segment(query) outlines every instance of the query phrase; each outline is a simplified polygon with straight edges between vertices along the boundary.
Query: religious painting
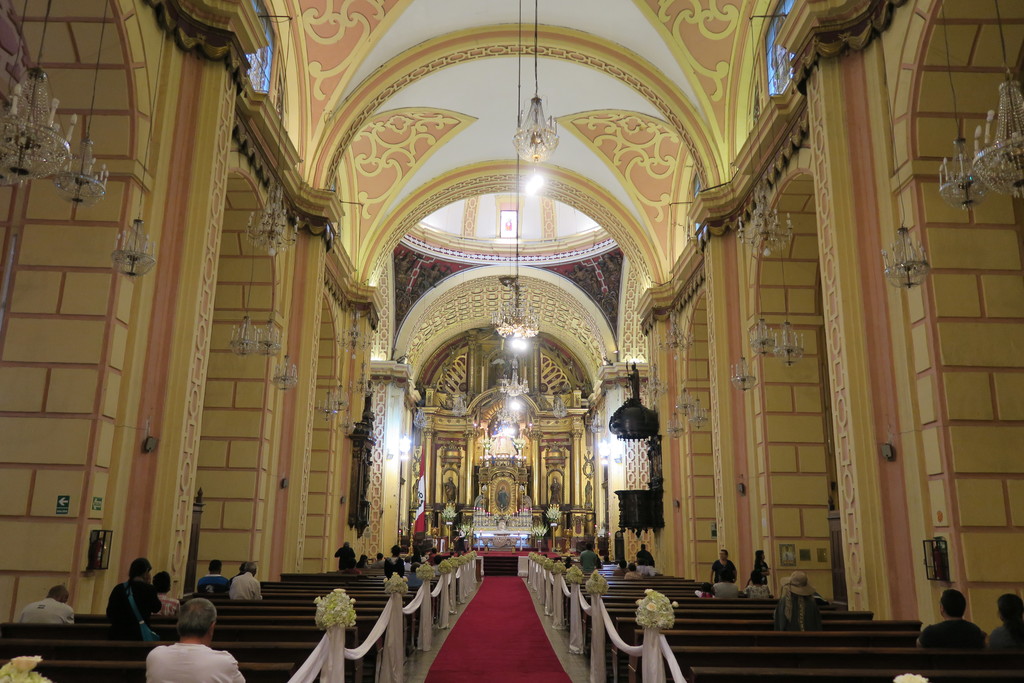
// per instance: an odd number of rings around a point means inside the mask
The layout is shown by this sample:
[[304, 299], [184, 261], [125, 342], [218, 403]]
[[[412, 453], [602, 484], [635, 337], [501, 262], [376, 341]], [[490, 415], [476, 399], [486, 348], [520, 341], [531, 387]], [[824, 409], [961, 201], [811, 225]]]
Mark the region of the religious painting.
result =
[[517, 237], [518, 233], [518, 211], [514, 209], [502, 209], [499, 213], [499, 237], [504, 238], [513, 239]]
[[795, 544], [779, 543], [779, 561], [778, 565], [781, 567], [797, 567], [796, 556], [797, 558]]
[[497, 499], [499, 511], [504, 511], [508, 509], [510, 497], [507, 487], [503, 483], [500, 487], [497, 494]]

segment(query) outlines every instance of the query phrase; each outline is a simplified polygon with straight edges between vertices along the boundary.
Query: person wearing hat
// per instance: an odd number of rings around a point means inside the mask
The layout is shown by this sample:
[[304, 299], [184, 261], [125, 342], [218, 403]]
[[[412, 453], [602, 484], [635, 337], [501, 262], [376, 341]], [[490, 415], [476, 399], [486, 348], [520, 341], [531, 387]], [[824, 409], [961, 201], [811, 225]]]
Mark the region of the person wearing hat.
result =
[[814, 597], [815, 589], [809, 585], [805, 572], [797, 570], [793, 572], [789, 578], [783, 585], [783, 594], [778, 603], [774, 615], [774, 631], [822, 631], [822, 620]]

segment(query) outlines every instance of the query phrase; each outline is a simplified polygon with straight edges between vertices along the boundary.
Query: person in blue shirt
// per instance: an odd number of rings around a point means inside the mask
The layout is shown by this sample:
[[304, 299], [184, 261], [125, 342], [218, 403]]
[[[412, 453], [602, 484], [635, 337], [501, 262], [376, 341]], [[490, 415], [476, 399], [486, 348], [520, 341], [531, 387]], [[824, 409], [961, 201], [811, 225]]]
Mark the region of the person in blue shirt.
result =
[[199, 579], [196, 587], [196, 591], [202, 593], [228, 593], [230, 580], [221, 575], [222, 563], [218, 558], [210, 561], [207, 575]]

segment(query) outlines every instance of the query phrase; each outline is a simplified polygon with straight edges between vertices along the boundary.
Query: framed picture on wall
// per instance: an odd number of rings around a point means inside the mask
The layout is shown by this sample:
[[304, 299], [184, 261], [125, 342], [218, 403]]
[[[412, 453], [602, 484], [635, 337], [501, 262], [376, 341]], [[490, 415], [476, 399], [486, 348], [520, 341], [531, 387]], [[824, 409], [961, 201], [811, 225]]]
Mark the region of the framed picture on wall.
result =
[[795, 544], [781, 543], [779, 545], [779, 558], [778, 567], [797, 567], [796, 556], [796, 551]]
[[504, 238], [509, 238], [513, 239], [517, 237], [518, 233], [518, 211], [514, 209], [502, 209], [499, 214], [499, 237]]

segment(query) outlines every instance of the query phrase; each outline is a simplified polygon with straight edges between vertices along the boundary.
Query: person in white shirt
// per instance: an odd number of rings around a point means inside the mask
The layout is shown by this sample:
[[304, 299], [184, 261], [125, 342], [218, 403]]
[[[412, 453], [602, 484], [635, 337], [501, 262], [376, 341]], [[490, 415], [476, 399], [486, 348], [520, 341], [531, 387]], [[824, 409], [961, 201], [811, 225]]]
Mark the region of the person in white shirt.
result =
[[214, 604], [203, 598], [194, 598], [181, 605], [178, 617], [177, 628], [179, 635], [179, 642], [173, 645], [158, 646], [152, 649], [146, 659], [146, 683], [179, 683], [186, 680], [192, 683], [244, 683], [245, 679], [239, 670], [237, 661], [229, 652], [211, 649], [209, 645], [212, 641], [217, 612]]
[[257, 567], [255, 562], [250, 561], [242, 564], [242, 573], [232, 579], [229, 589], [229, 597], [233, 600], [262, 600], [260, 584], [255, 577]]
[[55, 585], [49, 591], [46, 598], [37, 602], [31, 603], [24, 608], [20, 614], [18, 621], [22, 623], [74, 623], [74, 610], [66, 604], [69, 598], [69, 590], [63, 585]]
[[638, 560], [636, 564], [637, 564], [637, 573], [644, 577], [653, 577], [657, 575], [657, 572], [654, 567], [649, 565], [643, 560]]
[[715, 598], [720, 598], [727, 599], [739, 597], [739, 590], [735, 583], [735, 574], [731, 569], [726, 569], [721, 572], [721, 581], [714, 584], [713, 589]]

